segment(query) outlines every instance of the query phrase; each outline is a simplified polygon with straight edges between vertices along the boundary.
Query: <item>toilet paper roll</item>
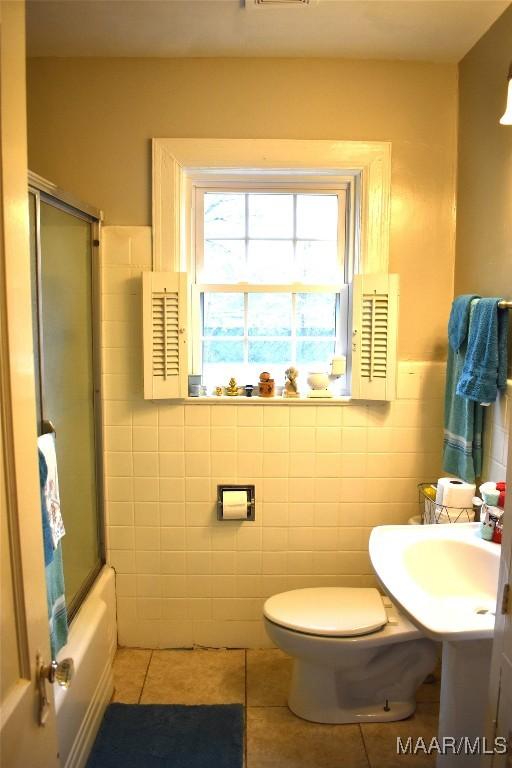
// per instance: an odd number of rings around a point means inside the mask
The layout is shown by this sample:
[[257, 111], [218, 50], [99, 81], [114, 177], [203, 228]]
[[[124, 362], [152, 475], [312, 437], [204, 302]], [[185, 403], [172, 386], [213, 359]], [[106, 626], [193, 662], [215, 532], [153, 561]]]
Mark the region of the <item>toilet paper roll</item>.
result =
[[445, 487], [448, 483], [457, 478], [449, 477], [438, 478], [437, 484], [436, 497], [436, 504], [443, 505], [443, 499]]
[[443, 505], [459, 508], [472, 508], [472, 501], [476, 488], [475, 484], [453, 481], [453, 480], [445, 485], [443, 496]]
[[246, 520], [248, 515], [248, 506], [247, 491], [243, 490], [234, 490], [228, 491], [224, 490], [222, 498], [222, 515], [223, 519], [238, 520], [242, 519]]
[[466, 523], [468, 519], [466, 514], [461, 513], [463, 509], [472, 510], [473, 502], [473, 498], [475, 494], [476, 488], [475, 484], [467, 483], [457, 478], [439, 478], [437, 488], [436, 499], [438, 522], [454, 522], [458, 520]]

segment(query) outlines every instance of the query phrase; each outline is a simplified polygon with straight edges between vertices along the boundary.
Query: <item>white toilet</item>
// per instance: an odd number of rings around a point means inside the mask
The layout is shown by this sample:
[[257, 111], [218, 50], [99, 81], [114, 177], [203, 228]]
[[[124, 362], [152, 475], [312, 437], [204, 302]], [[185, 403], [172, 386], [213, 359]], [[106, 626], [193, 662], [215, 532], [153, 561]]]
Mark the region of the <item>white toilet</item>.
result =
[[380, 722], [398, 720], [408, 717], [415, 711], [415, 692], [424, 679], [436, 667], [436, 644], [428, 639], [402, 615], [390, 601], [373, 588], [333, 588], [299, 589], [275, 595], [265, 602], [263, 611], [266, 631], [275, 644], [294, 659], [292, 680], [288, 701], [290, 709], [301, 718], [320, 723], [353, 723], [367, 721]]

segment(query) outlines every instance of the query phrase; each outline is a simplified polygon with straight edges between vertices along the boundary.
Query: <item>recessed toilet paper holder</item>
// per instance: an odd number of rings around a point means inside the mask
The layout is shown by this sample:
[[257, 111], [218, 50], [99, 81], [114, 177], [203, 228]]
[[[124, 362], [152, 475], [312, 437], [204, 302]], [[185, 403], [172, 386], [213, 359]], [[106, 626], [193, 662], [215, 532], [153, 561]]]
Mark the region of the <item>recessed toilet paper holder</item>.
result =
[[239, 518], [243, 520], [246, 519], [250, 521], [255, 521], [255, 485], [217, 485], [217, 519], [223, 521], [227, 519], [223, 515], [223, 497], [225, 491], [245, 491], [247, 494], [247, 518]]

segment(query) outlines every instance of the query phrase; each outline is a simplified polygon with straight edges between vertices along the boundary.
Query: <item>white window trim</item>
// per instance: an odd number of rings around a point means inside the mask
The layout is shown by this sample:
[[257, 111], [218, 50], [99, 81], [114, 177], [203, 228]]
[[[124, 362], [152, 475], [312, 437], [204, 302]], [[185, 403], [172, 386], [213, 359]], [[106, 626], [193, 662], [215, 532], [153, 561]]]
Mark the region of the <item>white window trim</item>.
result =
[[186, 271], [191, 237], [191, 191], [193, 178], [199, 174], [203, 179], [209, 172], [221, 181], [223, 172], [232, 179], [236, 173], [256, 173], [255, 169], [278, 172], [294, 170], [314, 175], [345, 174], [350, 172], [356, 175], [361, 184], [360, 257], [359, 272], [366, 274], [388, 272], [389, 253], [391, 155], [391, 142], [383, 142], [267, 139], [155, 139], [153, 141], [153, 271]]
[[[153, 271], [187, 272], [189, 291], [195, 281], [189, 265], [194, 243], [194, 183], [203, 185], [209, 176], [214, 184], [225, 182], [235, 183], [242, 176], [261, 174], [266, 187], [272, 179], [277, 186], [284, 175], [296, 174], [297, 181], [320, 181], [339, 185], [340, 180], [350, 178], [352, 194], [356, 186], [358, 191], [358, 216], [354, 233], [358, 258], [354, 271], [360, 274], [381, 274], [389, 272], [390, 201], [391, 191], [391, 142], [261, 139], [152, 139], [152, 177]], [[193, 373], [193, 346], [193, 342], [189, 346], [189, 372]], [[189, 313], [190, 327], [194, 322]]]

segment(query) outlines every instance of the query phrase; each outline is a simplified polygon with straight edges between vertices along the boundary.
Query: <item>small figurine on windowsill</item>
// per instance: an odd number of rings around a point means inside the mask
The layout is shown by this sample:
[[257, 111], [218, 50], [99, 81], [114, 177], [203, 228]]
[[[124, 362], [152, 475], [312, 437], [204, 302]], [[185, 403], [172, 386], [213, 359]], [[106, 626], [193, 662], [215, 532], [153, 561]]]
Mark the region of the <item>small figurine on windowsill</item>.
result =
[[274, 388], [275, 384], [274, 379], [270, 378], [270, 373], [266, 372], [262, 372], [259, 377], [259, 397], [274, 397]]
[[297, 382], [298, 375], [298, 371], [295, 367], [291, 366], [285, 371], [286, 379], [283, 392], [283, 398], [295, 398], [299, 397], [298, 385]]
[[223, 395], [223, 389], [221, 386], [217, 386], [215, 389], [215, 395], [219, 397]]
[[229, 381], [229, 384], [225, 391], [226, 395], [231, 396], [238, 396], [239, 393], [237, 384], [235, 378], [231, 377]]

